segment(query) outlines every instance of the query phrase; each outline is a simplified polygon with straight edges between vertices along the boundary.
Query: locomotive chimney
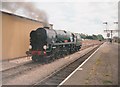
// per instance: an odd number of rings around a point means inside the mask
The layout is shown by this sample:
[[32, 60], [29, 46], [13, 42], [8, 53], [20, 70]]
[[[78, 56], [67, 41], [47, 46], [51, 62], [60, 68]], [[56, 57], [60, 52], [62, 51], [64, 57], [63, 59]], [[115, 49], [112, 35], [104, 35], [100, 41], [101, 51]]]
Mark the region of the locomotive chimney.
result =
[[49, 29], [51, 28], [49, 27], [43, 27]]
[[49, 24], [49, 26], [45, 26], [44, 28], [51, 29], [53, 29], [53, 24]]
[[50, 24], [50, 29], [53, 29], [53, 24]]

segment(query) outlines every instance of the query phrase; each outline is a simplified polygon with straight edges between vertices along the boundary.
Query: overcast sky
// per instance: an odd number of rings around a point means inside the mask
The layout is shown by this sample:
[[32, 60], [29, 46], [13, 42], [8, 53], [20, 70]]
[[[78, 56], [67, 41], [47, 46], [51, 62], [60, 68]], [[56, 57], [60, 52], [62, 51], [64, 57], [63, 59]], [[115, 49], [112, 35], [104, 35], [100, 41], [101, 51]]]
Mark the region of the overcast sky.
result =
[[55, 29], [62, 29], [69, 30], [69, 31], [82, 33], [89, 34], [104, 34], [103, 30], [105, 29], [105, 25], [103, 25], [103, 22], [107, 21], [108, 23], [108, 28], [110, 29], [117, 28], [114, 26], [116, 25], [112, 23], [115, 21], [118, 21], [118, 3], [112, 2], [73, 2], [60, 2], [62, 3], [56, 2], [52, 2], [50, 3], [36, 3], [36, 7], [37, 5], [40, 9], [45, 10], [48, 16], [49, 23], [53, 23]]
[[46, 15], [47, 13], [49, 23], [52, 23], [54, 25], [54, 29], [58, 29], [67, 30], [72, 32], [76, 32], [81, 33], [92, 35], [93, 34], [101, 34], [105, 36], [107, 35], [102, 31], [105, 29], [105, 25], [102, 23], [106, 21], [108, 22], [108, 28], [111, 29], [117, 29], [117, 27], [113, 22], [119, 21], [118, 20], [118, 2], [85, 2], [74, 2], [76, 1], [68, 2], [64, 2], [66, 1], [61, 2], [57, 2], [53, 1], [55, 2], [34, 2], [35, 6], [40, 9], [46, 12]]

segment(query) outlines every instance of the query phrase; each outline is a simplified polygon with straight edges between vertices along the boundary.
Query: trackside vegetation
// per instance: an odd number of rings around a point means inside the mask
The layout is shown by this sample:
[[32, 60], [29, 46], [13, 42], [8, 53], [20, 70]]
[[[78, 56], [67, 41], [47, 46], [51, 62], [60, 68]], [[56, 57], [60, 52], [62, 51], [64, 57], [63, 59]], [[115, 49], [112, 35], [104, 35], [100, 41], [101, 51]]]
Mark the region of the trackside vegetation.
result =
[[101, 34], [95, 35], [94, 34], [92, 35], [80, 34], [82, 39], [89, 39], [96, 40], [100, 40], [100, 41], [104, 40], [104, 38]]

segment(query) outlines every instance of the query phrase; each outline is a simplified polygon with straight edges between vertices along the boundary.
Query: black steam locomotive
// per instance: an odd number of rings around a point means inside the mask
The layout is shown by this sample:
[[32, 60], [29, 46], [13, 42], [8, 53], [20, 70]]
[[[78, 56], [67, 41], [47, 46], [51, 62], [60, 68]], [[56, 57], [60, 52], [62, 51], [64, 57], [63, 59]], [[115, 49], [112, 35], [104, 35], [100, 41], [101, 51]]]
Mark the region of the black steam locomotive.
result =
[[35, 61], [43, 61], [47, 62], [52, 59], [63, 57], [65, 55], [69, 55], [67, 54], [73, 53], [77, 51], [79, 51], [79, 50], [81, 47], [82, 46], [80, 34], [76, 33], [72, 33], [64, 30], [56, 30], [44, 28], [39, 28], [36, 30], [31, 31], [30, 36], [30, 43], [29, 52], [30, 52], [32, 56], [32, 60]]

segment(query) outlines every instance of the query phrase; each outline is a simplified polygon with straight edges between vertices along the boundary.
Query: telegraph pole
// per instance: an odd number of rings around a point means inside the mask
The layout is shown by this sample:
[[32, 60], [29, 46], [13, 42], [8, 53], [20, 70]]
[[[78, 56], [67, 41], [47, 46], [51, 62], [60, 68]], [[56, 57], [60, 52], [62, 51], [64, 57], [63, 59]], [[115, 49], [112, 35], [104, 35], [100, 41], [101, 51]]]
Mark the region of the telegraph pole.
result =
[[103, 22], [104, 25], [105, 23], [106, 30], [103, 31], [107, 33], [107, 41], [110, 36], [110, 33], [108, 33], [108, 22]]

